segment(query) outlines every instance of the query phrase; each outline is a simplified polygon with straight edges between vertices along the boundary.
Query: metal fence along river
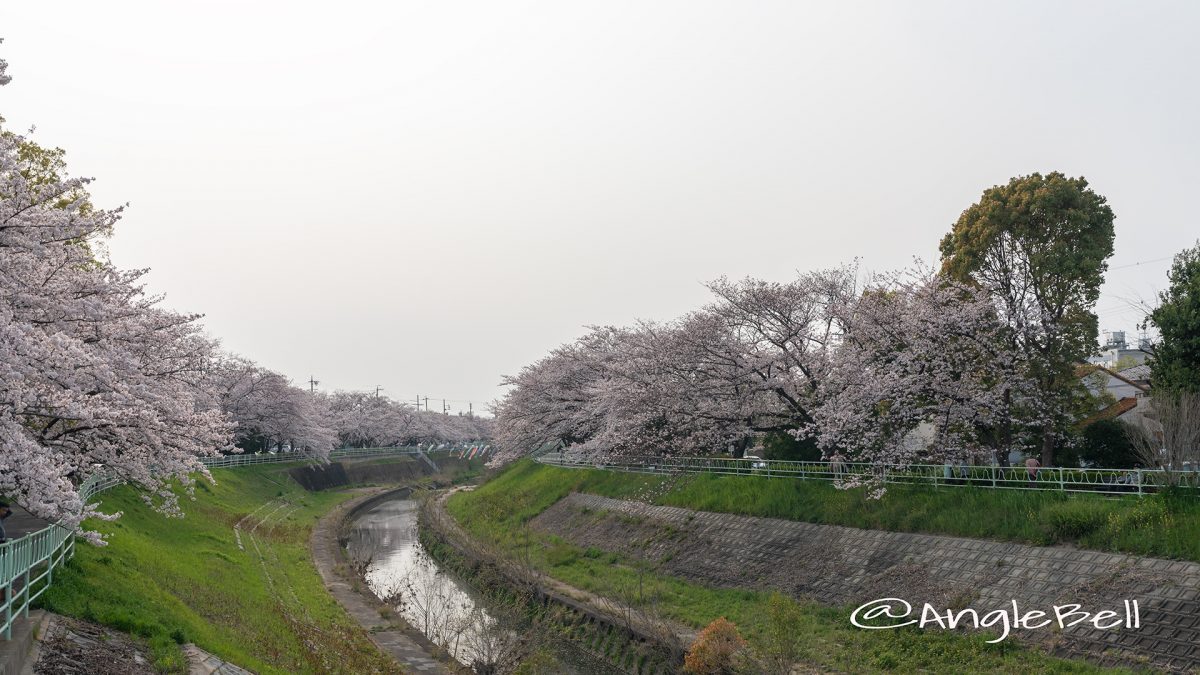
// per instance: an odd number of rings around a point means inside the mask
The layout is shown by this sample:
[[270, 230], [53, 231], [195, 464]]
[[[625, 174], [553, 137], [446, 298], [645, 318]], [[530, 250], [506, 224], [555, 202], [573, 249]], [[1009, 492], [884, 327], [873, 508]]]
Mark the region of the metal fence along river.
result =
[[614, 471], [656, 474], [677, 474], [681, 473], [756, 476], [832, 481], [872, 479], [888, 484], [918, 484], [939, 487], [975, 487], [1020, 490], [1043, 490], [1064, 492], [1146, 494], [1173, 484], [1194, 489], [1200, 486], [1200, 471], [1192, 467], [1178, 471], [1138, 469], [1092, 469], [1061, 467], [1041, 467], [1031, 470], [1023, 466], [976, 466], [965, 464], [895, 465], [830, 461], [824, 462], [706, 457], [613, 457], [597, 460], [561, 452], [549, 452], [536, 456], [536, 460], [545, 464], [570, 468], [591, 468]]

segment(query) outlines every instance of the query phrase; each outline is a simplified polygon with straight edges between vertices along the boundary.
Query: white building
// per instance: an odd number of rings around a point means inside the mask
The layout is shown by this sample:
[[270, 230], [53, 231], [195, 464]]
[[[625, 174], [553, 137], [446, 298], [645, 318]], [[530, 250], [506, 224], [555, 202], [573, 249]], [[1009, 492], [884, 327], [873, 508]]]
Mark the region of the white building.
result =
[[1144, 364], [1150, 354], [1151, 345], [1149, 338], [1144, 335], [1140, 337], [1136, 346], [1127, 342], [1125, 331], [1104, 331], [1104, 346], [1098, 354], [1088, 358], [1089, 363], [1103, 366], [1107, 368], [1114, 368], [1121, 364], [1126, 363]]

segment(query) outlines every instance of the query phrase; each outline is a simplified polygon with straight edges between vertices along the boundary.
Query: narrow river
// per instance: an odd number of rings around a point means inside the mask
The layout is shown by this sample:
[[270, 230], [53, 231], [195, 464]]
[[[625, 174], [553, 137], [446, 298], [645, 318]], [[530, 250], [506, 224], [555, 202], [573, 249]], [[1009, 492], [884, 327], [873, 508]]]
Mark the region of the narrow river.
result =
[[[365, 578], [370, 589], [387, 602], [412, 626], [423, 633], [433, 642], [443, 647], [459, 662], [468, 666], [501, 658], [506, 648], [513, 643], [512, 634], [502, 630], [484, 606], [481, 598], [452, 575], [439, 569], [437, 563], [428, 555], [418, 539], [417, 524], [418, 502], [403, 495], [380, 503], [358, 515], [351, 525], [347, 545], [349, 559], [366, 564]], [[553, 649], [556, 673], [614, 673], [620, 671], [578, 652], [578, 647], [565, 640], [552, 639], [548, 645]]]
[[460, 663], [468, 666], [488, 649], [484, 642], [492, 620], [473, 593], [450, 574], [443, 573], [425, 551], [417, 537], [417, 502], [404, 496], [378, 504], [359, 515], [352, 524], [347, 545], [350, 560], [366, 563], [365, 579], [372, 592], [392, 605], [409, 624], [423, 633], [432, 641], [443, 647]]

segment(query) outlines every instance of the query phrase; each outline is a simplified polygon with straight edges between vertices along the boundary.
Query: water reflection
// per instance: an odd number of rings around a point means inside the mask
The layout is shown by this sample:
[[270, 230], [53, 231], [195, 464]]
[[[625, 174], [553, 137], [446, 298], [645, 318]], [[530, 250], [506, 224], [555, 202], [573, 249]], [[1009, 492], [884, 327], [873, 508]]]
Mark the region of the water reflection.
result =
[[496, 622], [468, 591], [453, 578], [442, 572], [424, 550], [417, 537], [417, 503], [404, 497], [382, 503], [361, 514], [353, 523], [349, 534], [348, 549], [351, 560], [366, 564], [365, 578], [370, 589], [379, 597], [394, 607], [409, 624], [421, 631], [432, 641], [443, 647], [459, 662], [469, 666], [478, 660], [489, 661], [497, 629]]

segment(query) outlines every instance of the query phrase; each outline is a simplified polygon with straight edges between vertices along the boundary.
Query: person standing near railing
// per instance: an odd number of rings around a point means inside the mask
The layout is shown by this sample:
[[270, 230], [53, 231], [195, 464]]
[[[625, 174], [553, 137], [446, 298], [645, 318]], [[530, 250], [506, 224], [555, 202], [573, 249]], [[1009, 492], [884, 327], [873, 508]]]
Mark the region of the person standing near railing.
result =
[[0, 543], [5, 543], [7, 540], [7, 536], [4, 527], [3, 521], [10, 517], [13, 513], [11, 508], [7, 502], [0, 501]]
[[1037, 458], [1033, 457], [1029, 457], [1025, 463], [1031, 488], [1036, 485], [1037, 476], [1041, 465]]

